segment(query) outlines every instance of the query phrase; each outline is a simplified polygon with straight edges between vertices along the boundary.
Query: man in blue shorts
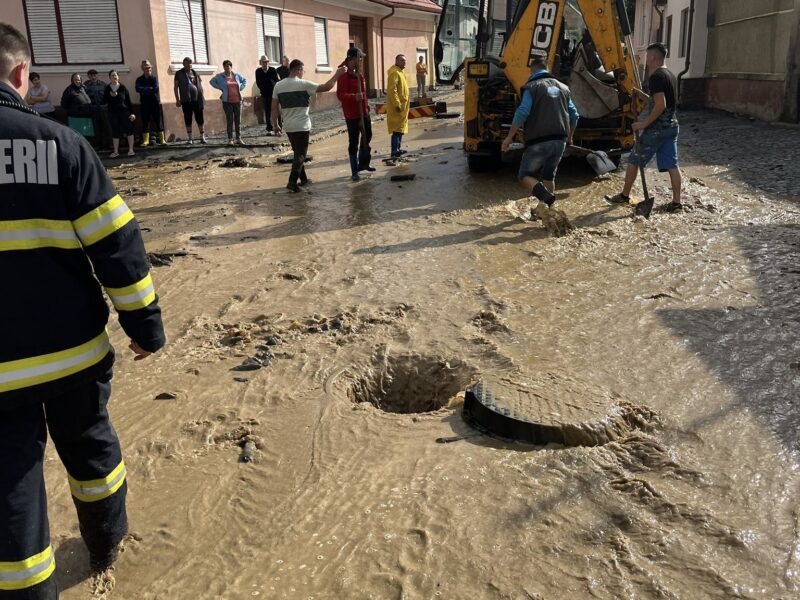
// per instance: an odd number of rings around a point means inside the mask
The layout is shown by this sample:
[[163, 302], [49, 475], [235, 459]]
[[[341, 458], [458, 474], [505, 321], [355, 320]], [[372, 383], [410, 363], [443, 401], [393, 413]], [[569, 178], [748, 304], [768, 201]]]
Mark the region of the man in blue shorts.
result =
[[580, 115], [571, 99], [569, 88], [557, 80], [547, 71], [545, 57], [536, 57], [531, 65], [532, 73], [523, 89], [521, 102], [515, 113], [510, 130], [501, 147], [503, 152], [507, 152], [518, 131], [522, 129], [525, 142], [525, 148], [518, 174], [519, 181], [534, 196], [550, 208], [555, 201], [555, 177], [557, 169], [567, 144], [570, 144]]
[[[676, 115], [677, 83], [675, 75], [664, 66], [667, 50], [663, 44], [655, 43], [647, 47], [646, 64], [649, 75], [648, 86], [650, 97], [647, 106], [639, 116], [638, 121], [632, 124], [632, 130], [639, 133], [638, 149], [630, 153], [622, 192], [605, 199], [612, 203], [628, 203], [630, 192], [637, 176], [639, 165], [645, 166], [655, 154], [659, 171], [669, 173], [672, 189], [672, 201], [663, 208], [668, 212], [680, 212], [683, 208], [681, 201], [681, 176], [678, 165], [677, 142], [679, 127]], [[647, 216], [653, 204], [646, 199], [642, 202], [650, 204], [637, 213]]]

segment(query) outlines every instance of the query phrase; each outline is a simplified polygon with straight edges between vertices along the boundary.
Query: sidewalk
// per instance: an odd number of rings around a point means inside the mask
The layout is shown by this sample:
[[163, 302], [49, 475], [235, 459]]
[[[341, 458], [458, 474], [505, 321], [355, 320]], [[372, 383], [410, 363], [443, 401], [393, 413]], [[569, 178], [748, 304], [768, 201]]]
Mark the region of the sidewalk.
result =
[[[164, 146], [152, 145], [147, 148], [135, 147], [136, 157], [126, 157], [123, 151], [118, 159], [110, 159], [107, 152], [98, 152], [105, 166], [118, 166], [123, 163], [131, 163], [146, 160], [153, 163], [176, 160], [196, 160], [215, 157], [228, 156], [232, 153], [248, 156], [264, 156], [292, 152], [286, 135], [276, 136], [267, 136], [264, 123], [243, 127], [241, 133], [245, 146], [230, 146], [225, 132], [207, 136], [209, 144], [202, 145], [196, 138], [194, 144], [190, 145], [184, 140], [171, 142]], [[341, 108], [338, 107], [311, 113], [312, 127], [311, 143], [346, 132], [346, 127]], [[429, 95], [435, 101], [443, 101], [460, 99], [464, 92], [446, 87]], [[369, 100], [371, 120], [373, 124], [385, 121], [385, 116], [375, 114], [375, 104], [386, 102], [384, 97]]]
[[682, 110], [678, 116], [681, 127], [678, 144], [683, 164], [713, 164], [724, 165], [729, 168], [717, 175], [731, 181], [741, 181], [766, 192], [788, 196], [800, 199], [800, 172], [795, 159], [800, 155], [800, 131], [791, 127], [782, 127], [712, 109]]

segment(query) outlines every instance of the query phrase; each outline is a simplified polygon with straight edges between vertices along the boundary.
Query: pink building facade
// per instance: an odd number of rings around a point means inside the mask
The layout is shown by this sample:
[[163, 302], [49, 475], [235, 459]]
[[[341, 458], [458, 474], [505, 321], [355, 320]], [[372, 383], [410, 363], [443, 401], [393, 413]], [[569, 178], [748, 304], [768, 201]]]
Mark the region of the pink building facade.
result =
[[[385, 84], [385, 71], [393, 64], [396, 54], [405, 54], [408, 60], [407, 75], [410, 88], [416, 85], [413, 63], [422, 54], [427, 62], [432, 61], [436, 22], [440, 8], [430, 0], [6, 0], [0, 3], [0, 21], [12, 24], [28, 35], [33, 51], [32, 70], [38, 72], [51, 91], [51, 99], [57, 104], [74, 71], [85, 77], [88, 70], [94, 68], [106, 82], [108, 70], [115, 68], [137, 102], [133, 81], [141, 74], [140, 62], [148, 58], [159, 81], [167, 133], [185, 135], [180, 108], [176, 108], [172, 82], [184, 56], [191, 56], [205, 84], [207, 130], [224, 131], [224, 118], [218, 92], [208, 85], [209, 78], [222, 70], [222, 60], [231, 59], [235, 70], [249, 79], [244, 97], [243, 122], [252, 124], [260, 120], [261, 104], [254, 76], [260, 55], [267, 54], [273, 66], [279, 65], [281, 55], [300, 59], [306, 64], [305, 78], [324, 83], [343, 60], [348, 48], [355, 44], [367, 53], [365, 72], [371, 93], [379, 95]], [[318, 96], [311, 110], [337, 106], [335, 90]], [[429, 69], [429, 84], [433, 83], [433, 67]]]

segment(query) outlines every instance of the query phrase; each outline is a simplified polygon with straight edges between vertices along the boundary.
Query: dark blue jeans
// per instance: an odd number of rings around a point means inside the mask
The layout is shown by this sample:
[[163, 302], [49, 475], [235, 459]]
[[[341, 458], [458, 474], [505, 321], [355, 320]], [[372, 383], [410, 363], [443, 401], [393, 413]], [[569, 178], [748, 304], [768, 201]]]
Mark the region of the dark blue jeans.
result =
[[391, 136], [391, 156], [399, 156], [401, 148], [400, 148], [402, 140], [403, 134], [394, 132]]

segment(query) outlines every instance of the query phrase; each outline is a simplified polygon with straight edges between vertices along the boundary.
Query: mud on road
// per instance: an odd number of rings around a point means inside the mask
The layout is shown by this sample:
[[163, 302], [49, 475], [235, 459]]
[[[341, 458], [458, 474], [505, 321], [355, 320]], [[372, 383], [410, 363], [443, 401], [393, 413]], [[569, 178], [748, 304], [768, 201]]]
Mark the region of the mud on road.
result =
[[[131, 533], [114, 573], [115, 585], [90, 585], [65, 478], [51, 448], [46, 469], [59, 580], [66, 600], [97, 596], [117, 599], [240, 598], [792, 598], [800, 593], [797, 430], [800, 377], [798, 234], [797, 169], [783, 159], [781, 177], [763, 167], [798, 139], [795, 131], [764, 127], [717, 114], [691, 113], [684, 118], [686, 212], [676, 215], [655, 211], [650, 221], [633, 220], [630, 207], [608, 206], [602, 197], [620, 190], [621, 173], [595, 180], [583, 163], [564, 164], [558, 178], [558, 204], [576, 228], [563, 237], [553, 237], [538, 223], [525, 220], [531, 205], [516, 186], [513, 166], [483, 174], [470, 174], [460, 148], [461, 122], [412, 120], [408, 160], [388, 167], [376, 156], [377, 172], [351, 184], [343, 135], [313, 143], [308, 171], [314, 183], [298, 195], [284, 190], [288, 168], [253, 150], [170, 163], [121, 165], [110, 171], [143, 226], [148, 250], [170, 258], [154, 269], [170, 345], [148, 361], [133, 363], [117, 325], [112, 335], [119, 352], [111, 411], [127, 457]], [[637, 408], [646, 418], [617, 438], [597, 446], [524, 446], [480, 435], [460, 419], [463, 390], [483, 376], [530, 382], [534, 392], [580, 405], [598, 395]], [[666, 177], [649, 173], [658, 204], [670, 201]], [[383, 122], [375, 122], [374, 151], [384, 156], [390, 147]], [[224, 169], [212, 160], [244, 156], [258, 165]], [[412, 173], [413, 181], [391, 182], [390, 176]], [[248, 441], [253, 462], [238, 461]]]

